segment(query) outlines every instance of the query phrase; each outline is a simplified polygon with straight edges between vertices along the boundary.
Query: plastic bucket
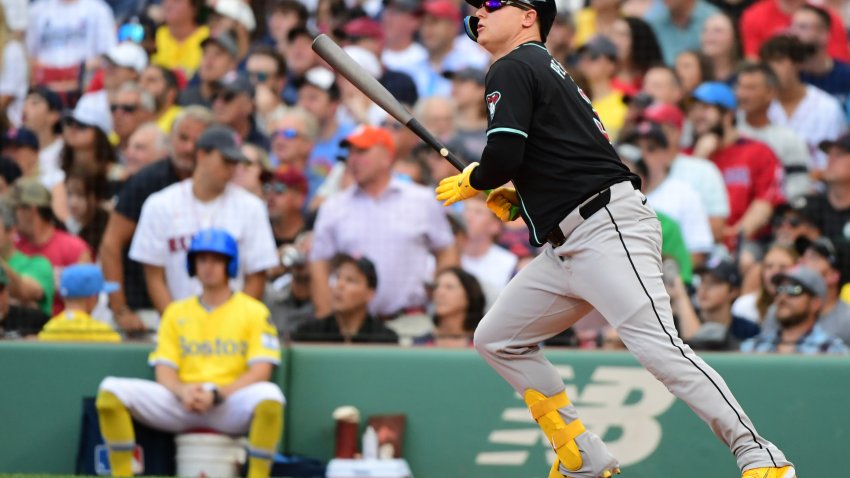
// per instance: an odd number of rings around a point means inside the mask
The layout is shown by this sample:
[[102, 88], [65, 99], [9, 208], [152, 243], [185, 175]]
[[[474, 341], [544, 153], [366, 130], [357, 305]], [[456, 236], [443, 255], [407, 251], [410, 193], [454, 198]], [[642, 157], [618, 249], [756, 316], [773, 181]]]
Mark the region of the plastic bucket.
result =
[[190, 433], [181, 435], [176, 438], [176, 446], [177, 450], [176, 463], [177, 476], [188, 477], [231, 478], [239, 476], [240, 466], [245, 460], [246, 451], [238, 440], [225, 435], [206, 433]]

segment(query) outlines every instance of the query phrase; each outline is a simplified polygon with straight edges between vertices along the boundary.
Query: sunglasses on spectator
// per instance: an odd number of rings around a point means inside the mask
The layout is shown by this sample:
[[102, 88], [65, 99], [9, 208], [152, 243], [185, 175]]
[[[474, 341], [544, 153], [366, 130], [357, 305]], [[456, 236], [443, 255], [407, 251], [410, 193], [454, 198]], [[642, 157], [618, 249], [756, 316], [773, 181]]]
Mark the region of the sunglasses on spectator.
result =
[[249, 71], [248, 74], [251, 82], [262, 83], [267, 81], [271, 77], [271, 73], [259, 71], [253, 72]]
[[496, 11], [506, 6], [513, 6], [521, 9], [527, 11], [532, 9], [532, 7], [521, 3], [508, 0], [487, 0], [482, 3], [482, 7], [489, 13]]
[[129, 41], [139, 44], [144, 40], [145, 33], [142, 25], [138, 23], [128, 23], [121, 26], [118, 31], [118, 43]]
[[130, 114], [135, 113], [139, 108], [139, 104], [111, 104], [110, 107], [111, 112], [114, 113], [118, 112], [119, 110], [125, 113]]
[[797, 297], [807, 292], [801, 285], [797, 284], [783, 284], [776, 287], [777, 295], [783, 294], [791, 297]]
[[383, 128], [397, 131], [402, 129], [405, 126], [398, 122], [385, 122], [381, 124], [382, 129]]
[[266, 193], [283, 194], [288, 191], [288, 186], [283, 183], [275, 181], [275, 182], [266, 183], [263, 187], [263, 189]]
[[784, 225], [787, 225], [791, 227], [798, 227], [804, 223], [801, 218], [797, 216], [791, 216], [789, 217], [784, 217], [778, 218], [775, 222], [775, 227], [780, 227]]
[[297, 138], [297, 137], [302, 135], [297, 129], [293, 128], [286, 128], [275, 131], [275, 136], [282, 138], [291, 139]]
[[220, 99], [224, 101], [225, 103], [229, 103], [233, 101], [236, 97], [237, 93], [229, 91], [227, 92], [214, 94], [211, 99], [213, 103]]
[[78, 130], [91, 128], [93, 127], [80, 122], [72, 117], [69, 117], [64, 119], [64, 126], [69, 128]]

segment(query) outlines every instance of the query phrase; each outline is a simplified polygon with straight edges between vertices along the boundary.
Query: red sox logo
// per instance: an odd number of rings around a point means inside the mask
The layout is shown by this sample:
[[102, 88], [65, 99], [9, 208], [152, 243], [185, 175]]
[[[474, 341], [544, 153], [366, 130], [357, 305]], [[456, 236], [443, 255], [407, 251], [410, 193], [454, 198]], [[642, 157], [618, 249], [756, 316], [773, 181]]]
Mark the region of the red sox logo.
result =
[[486, 95], [486, 100], [487, 106], [489, 113], [491, 121], [492, 120], [495, 112], [496, 105], [501, 98], [501, 93], [498, 91]]

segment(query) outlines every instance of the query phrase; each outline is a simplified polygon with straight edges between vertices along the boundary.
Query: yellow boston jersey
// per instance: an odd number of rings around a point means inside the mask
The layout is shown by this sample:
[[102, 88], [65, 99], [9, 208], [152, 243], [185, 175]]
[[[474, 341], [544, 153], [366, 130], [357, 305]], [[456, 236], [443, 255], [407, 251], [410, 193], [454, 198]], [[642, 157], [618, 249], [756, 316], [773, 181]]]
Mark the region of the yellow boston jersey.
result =
[[120, 342], [122, 337], [108, 325], [94, 319], [84, 312], [66, 310], [50, 320], [38, 335], [39, 340], [46, 341], [98, 342]]
[[167, 26], [163, 25], [157, 29], [155, 38], [157, 51], [151, 60], [152, 63], [161, 65], [170, 69], [182, 70], [185, 74], [187, 80], [192, 77], [200, 64], [202, 53], [201, 43], [209, 36], [209, 28], [205, 26], [198, 27], [189, 37], [180, 42], [173, 37]]
[[230, 384], [248, 370], [249, 365], [258, 362], [280, 364], [280, 348], [276, 327], [270, 322], [270, 312], [264, 304], [240, 292], [235, 292], [228, 301], [211, 311], [207, 311], [200, 303], [197, 296], [172, 303], [166, 309], [161, 320], [157, 347], [148, 359], [152, 366], [163, 364], [177, 368], [180, 380], [186, 383], [212, 382], [221, 386]]

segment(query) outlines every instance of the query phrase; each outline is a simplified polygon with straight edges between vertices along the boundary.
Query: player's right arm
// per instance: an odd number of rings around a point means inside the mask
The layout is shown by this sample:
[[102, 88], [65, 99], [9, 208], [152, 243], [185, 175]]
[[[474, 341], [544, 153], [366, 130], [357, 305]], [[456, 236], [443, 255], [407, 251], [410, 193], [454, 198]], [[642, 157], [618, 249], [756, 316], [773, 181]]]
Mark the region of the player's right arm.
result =
[[493, 64], [487, 76], [485, 100], [488, 108], [489, 118], [487, 133], [487, 142], [478, 167], [473, 170], [470, 177], [470, 184], [474, 189], [485, 190], [497, 188], [512, 180], [522, 165], [526, 141], [531, 125], [535, 99], [536, 81], [530, 65], [511, 59], [504, 59]]

